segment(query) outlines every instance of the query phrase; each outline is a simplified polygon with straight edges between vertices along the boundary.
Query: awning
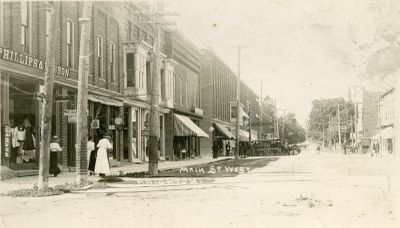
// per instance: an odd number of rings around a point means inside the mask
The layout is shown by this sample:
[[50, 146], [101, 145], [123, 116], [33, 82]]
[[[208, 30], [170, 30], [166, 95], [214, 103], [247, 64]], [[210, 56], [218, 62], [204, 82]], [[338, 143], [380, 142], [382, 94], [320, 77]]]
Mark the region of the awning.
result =
[[213, 123], [214, 127], [220, 131], [224, 136], [226, 136], [227, 139], [235, 139], [234, 135], [224, 126], [221, 124], [217, 123]]
[[249, 132], [244, 130], [239, 129], [239, 137], [240, 141], [249, 141]]
[[88, 100], [95, 102], [97, 102], [106, 105], [119, 107], [123, 107], [123, 102], [115, 99], [110, 98], [103, 96], [91, 94], [88, 94]]
[[393, 128], [394, 127], [386, 127], [385, 129], [381, 130], [381, 137], [384, 138], [389, 139], [394, 137]]
[[203, 137], [207, 138], [209, 137], [207, 133], [206, 133], [201, 129], [189, 118], [185, 116], [177, 114], [174, 114], [174, 135], [177, 136], [184, 136], [193, 137], [191, 136], [198, 137]]

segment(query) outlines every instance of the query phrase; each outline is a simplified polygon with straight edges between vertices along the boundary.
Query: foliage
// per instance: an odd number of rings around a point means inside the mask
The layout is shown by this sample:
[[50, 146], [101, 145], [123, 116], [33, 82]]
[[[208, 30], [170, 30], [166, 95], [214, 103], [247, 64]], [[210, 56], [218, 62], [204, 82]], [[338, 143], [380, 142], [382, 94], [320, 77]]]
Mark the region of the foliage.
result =
[[[284, 117], [284, 119], [280, 118], [279, 119], [279, 127], [281, 140], [282, 142], [282, 129], [284, 133], [283, 136], [283, 141], [286, 142], [286, 141], [290, 144], [294, 144], [304, 142], [306, 139], [306, 132], [304, 128], [299, 124], [296, 118], [294, 113], [287, 113]], [[284, 123], [284, 129], [283, 126], [283, 121]]]
[[328, 135], [333, 137], [337, 137], [338, 129], [338, 122], [337, 109], [339, 105], [340, 116], [341, 136], [344, 139], [348, 139], [350, 135], [349, 134], [351, 129], [354, 129], [353, 121], [352, 120], [354, 117], [354, 107], [353, 103], [349, 101], [347, 102], [342, 98], [334, 98], [330, 99], [324, 99], [314, 100], [312, 103], [313, 107], [312, 108], [309, 116], [308, 129], [308, 137], [314, 140], [321, 141], [324, 133], [326, 139]]

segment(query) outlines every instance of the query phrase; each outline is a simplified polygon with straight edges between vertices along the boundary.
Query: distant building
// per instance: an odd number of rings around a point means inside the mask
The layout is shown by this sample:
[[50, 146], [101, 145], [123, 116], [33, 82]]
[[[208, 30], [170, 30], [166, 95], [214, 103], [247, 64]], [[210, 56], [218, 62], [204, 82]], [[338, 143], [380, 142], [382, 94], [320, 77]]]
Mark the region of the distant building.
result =
[[[211, 157], [211, 149], [213, 142], [217, 143], [221, 151], [220, 155], [227, 155], [225, 149], [228, 141], [233, 149], [234, 144], [236, 125], [236, 110], [237, 106], [236, 99], [237, 95], [236, 86], [237, 76], [211, 49], [205, 49], [202, 54], [200, 82], [201, 106], [204, 112], [204, 118], [200, 125], [203, 130], [210, 133], [211, 137], [207, 139], [201, 139], [201, 150], [205, 152], [208, 151]], [[246, 84], [241, 81], [240, 86], [240, 114], [239, 118], [240, 127], [239, 136], [241, 141], [249, 141], [249, 118], [254, 123], [259, 115], [259, 98], [257, 94], [249, 88]], [[257, 131], [252, 126], [252, 139], [257, 139]], [[232, 148], [230, 155], [234, 154]]]
[[393, 153], [394, 149], [394, 136], [395, 138], [394, 131], [394, 88], [392, 88], [383, 93], [380, 97], [380, 106], [379, 104], [380, 109], [379, 114], [380, 112], [380, 131], [379, 135], [380, 139], [380, 150], [385, 153]]

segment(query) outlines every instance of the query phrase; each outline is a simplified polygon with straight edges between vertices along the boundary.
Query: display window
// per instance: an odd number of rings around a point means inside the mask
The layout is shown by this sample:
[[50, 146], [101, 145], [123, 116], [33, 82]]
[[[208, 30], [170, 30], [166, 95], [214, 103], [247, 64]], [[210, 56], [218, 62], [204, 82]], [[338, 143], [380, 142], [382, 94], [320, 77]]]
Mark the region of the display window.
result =
[[21, 167], [26, 164], [35, 166], [37, 164], [39, 147], [37, 149], [37, 135], [38, 131], [37, 114], [37, 98], [36, 100], [37, 83], [32, 82], [10, 77], [9, 77], [7, 85], [8, 85], [8, 95], [6, 112], [8, 112], [8, 120], [7, 120], [10, 134], [8, 133], [10, 145], [8, 145], [10, 150], [9, 163], [11, 168], [16, 168]]

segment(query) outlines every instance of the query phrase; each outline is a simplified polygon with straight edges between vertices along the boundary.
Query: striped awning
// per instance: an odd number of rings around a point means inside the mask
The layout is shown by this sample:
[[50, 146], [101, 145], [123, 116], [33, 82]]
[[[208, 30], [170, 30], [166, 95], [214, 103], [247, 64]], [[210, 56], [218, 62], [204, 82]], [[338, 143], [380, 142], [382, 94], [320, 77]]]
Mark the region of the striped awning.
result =
[[235, 139], [234, 135], [224, 126], [221, 124], [217, 123], [213, 123], [214, 127], [228, 139]]
[[194, 123], [191, 119], [186, 116], [181, 115], [177, 114], [174, 114], [174, 135], [177, 136], [196, 137], [203, 137], [207, 138], [209, 137], [207, 133], [206, 133]]
[[115, 99], [103, 96], [92, 94], [88, 94], [88, 100], [106, 105], [119, 107], [123, 107], [123, 102]]

